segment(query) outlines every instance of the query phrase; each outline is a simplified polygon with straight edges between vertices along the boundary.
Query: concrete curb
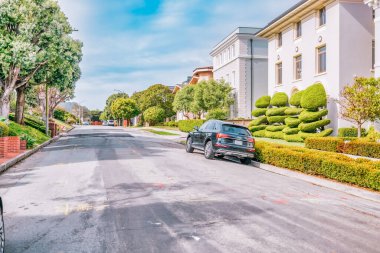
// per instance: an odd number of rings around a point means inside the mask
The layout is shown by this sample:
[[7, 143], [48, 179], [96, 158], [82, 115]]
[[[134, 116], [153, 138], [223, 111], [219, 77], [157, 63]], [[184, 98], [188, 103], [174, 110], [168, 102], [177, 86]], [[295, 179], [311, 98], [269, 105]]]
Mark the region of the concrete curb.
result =
[[324, 187], [355, 196], [358, 197], [380, 203], [380, 194], [372, 191], [358, 188], [346, 184], [333, 181], [324, 178], [320, 178], [310, 175], [299, 172], [277, 167], [270, 165], [257, 162], [252, 162], [253, 166], [260, 169], [281, 175], [305, 181], [312, 184]]
[[59, 135], [55, 137], [36, 147], [31, 150], [26, 151], [26, 152], [21, 154], [6, 162], [0, 165], [0, 174], [2, 174], [3, 173], [16, 164], [29, 157], [43, 148], [56, 141], [60, 138], [61, 138], [62, 135]]

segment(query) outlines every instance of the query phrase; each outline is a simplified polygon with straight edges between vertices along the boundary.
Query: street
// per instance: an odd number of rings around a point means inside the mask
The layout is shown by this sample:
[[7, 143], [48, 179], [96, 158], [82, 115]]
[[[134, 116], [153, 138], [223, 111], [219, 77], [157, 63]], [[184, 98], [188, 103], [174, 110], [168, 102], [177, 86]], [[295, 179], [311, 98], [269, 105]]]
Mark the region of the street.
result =
[[226, 160], [206, 160], [200, 152], [187, 154], [183, 146], [165, 137], [135, 129], [87, 126], [73, 130], [69, 135], [50, 145], [0, 176], [0, 195], [5, 203], [6, 252], [16, 253], [27, 252], [41, 253], [46, 252], [162, 252], [166, 253], [195, 252], [203, 253], [230, 252], [380, 252], [380, 204], [293, 178], [280, 175]]

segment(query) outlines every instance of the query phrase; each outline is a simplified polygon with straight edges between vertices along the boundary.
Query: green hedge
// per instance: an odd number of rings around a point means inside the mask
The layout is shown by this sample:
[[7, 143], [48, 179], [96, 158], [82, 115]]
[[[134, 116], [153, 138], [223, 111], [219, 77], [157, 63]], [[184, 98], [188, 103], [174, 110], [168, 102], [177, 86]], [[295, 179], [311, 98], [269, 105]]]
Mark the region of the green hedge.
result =
[[309, 174], [318, 175], [322, 176], [342, 182], [349, 183], [379, 191], [380, 189], [380, 163], [362, 159], [355, 160], [344, 155], [329, 152], [317, 151], [299, 147], [291, 147], [287, 145], [282, 145], [258, 141], [256, 144], [257, 158], [260, 162], [270, 164], [276, 166], [299, 171]]
[[305, 91], [299, 91], [295, 93], [291, 96], [291, 97], [289, 101], [290, 105], [292, 105], [298, 107], [301, 105], [301, 99], [304, 92]]
[[298, 118], [294, 118], [290, 117], [285, 119], [285, 124], [290, 127], [292, 128], [297, 127], [298, 127], [298, 126], [301, 122]]
[[305, 147], [310, 149], [314, 149], [332, 152], [340, 152], [342, 148], [344, 145], [344, 140], [340, 138], [332, 137], [310, 137], [305, 140]]
[[178, 122], [178, 127], [180, 131], [185, 132], [189, 132], [193, 131], [195, 126], [196, 126], [200, 127], [205, 121], [206, 120], [197, 119], [195, 120], [182, 120]]
[[287, 105], [288, 103], [288, 95], [284, 92], [278, 92], [274, 94], [270, 102], [270, 105], [278, 107], [283, 107]]
[[285, 128], [281, 131], [287, 135], [291, 135], [298, 134], [299, 130], [298, 128], [293, 128], [287, 127]]
[[271, 97], [269, 96], [263, 96], [261, 97], [256, 101], [255, 106], [258, 108], [265, 108], [269, 107], [271, 101]]
[[[29, 126], [38, 130], [42, 133], [45, 133], [46, 131], [45, 122], [33, 116], [29, 115], [25, 115], [24, 117], [24, 121], [25, 125]], [[10, 114], [9, 117], [10, 120], [15, 121], [15, 114]]]
[[266, 115], [267, 109], [265, 108], [259, 108], [252, 111], [252, 116], [256, 117], [260, 117], [261, 116]]
[[299, 134], [291, 134], [293, 135], [284, 134], [284, 140], [285, 140], [289, 142], [304, 142], [304, 139], [301, 138]]
[[29, 126], [23, 126], [13, 122], [9, 122], [9, 135], [12, 136], [19, 136], [24, 138], [25, 139], [32, 139], [34, 140], [34, 144], [38, 145], [43, 143], [50, 139], [51, 138], [42, 133], [38, 130]]
[[316, 121], [320, 120], [320, 119], [328, 114], [328, 110], [326, 109], [324, 109], [316, 112], [304, 111], [299, 115], [299, 119], [303, 122], [307, 123]]
[[257, 126], [253, 126], [249, 127], [249, 130], [252, 132], [256, 132], [262, 130], [264, 130], [269, 126], [265, 125], [261, 125]]
[[324, 87], [321, 83], [317, 83], [315, 84], [310, 86], [303, 92], [301, 100], [301, 104], [302, 108], [310, 110], [316, 110], [321, 107], [325, 107], [327, 104], [327, 97], [326, 92]]
[[265, 132], [265, 130], [261, 130], [259, 131], [254, 132], [253, 131], [252, 136], [257, 137], [265, 137], [266, 130]]
[[298, 115], [305, 109], [301, 108], [287, 108], [289, 109], [285, 110], [285, 114], [288, 115]]
[[0, 137], [4, 137], [9, 135], [9, 129], [8, 125], [3, 122], [0, 122]]
[[[352, 128], [339, 128], [338, 131], [338, 137], [358, 137], [358, 129], [356, 128], [350, 127]], [[367, 133], [366, 129], [362, 129], [361, 131], [361, 135], [362, 137], [367, 135]]]
[[263, 117], [260, 117], [251, 121], [249, 125], [249, 127], [252, 126], [258, 126], [263, 124], [267, 124], [268, 122], [267, 117], [265, 116], [261, 116]]
[[274, 132], [275, 132], [281, 131], [285, 128], [287, 127], [284, 125], [280, 125], [278, 126], [275, 125], [271, 126], [267, 126], [266, 129], [267, 131]]
[[273, 132], [269, 131], [266, 130], [265, 133], [265, 137], [275, 139], [283, 139], [284, 137], [284, 135], [282, 131]]
[[288, 109], [288, 107], [282, 107], [278, 108], [272, 108], [267, 110], [266, 112], [266, 116], [284, 116], [285, 114], [286, 109]]
[[327, 129], [318, 133], [312, 133], [304, 132], [300, 131], [299, 134], [301, 138], [305, 139], [311, 137], [326, 137], [332, 134], [333, 130], [334, 129], [328, 128], [330, 129]]
[[269, 123], [269, 124], [284, 123], [285, 119], [288, 117], [286, 116], [270, 116], [272, 117], [267, 117], [267, 119]]
[[325, 126], [329, 124], [330, 124], [331, 121], [328, 119], [324, 119], [315, 122], [309, 123], [302, 123], [298, 126], [301, 131], [311, 133], [315, 133], [316, 130]]

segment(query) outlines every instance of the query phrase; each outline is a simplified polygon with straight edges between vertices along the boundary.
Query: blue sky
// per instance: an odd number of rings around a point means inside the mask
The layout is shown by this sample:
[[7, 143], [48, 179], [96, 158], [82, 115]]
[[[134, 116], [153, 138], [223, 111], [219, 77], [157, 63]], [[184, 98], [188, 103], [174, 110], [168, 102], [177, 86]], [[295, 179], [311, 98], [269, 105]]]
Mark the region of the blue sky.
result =
[[131, 94], [135, 91], [143, 90], [153, 84], [160, 83], [167, 85], [172, 85], [183, 82], [195, 67], [211, 65], [210, 50], [222, 39], [239, 26], [262, 27], [298, 1], [299, 0], [210, 0], [206, 1], [202, 0], [58, 0], [63, 10], [69, 18], [72, 25], [79, 30], [74, 36], [84, 41], [84, 58], [81, 65], [83, 74], [81, 79], [77, 84], [75, 101], [83, 104], [92, 109], [103, 109], [106, 98], [116, 90], [120, 90]]

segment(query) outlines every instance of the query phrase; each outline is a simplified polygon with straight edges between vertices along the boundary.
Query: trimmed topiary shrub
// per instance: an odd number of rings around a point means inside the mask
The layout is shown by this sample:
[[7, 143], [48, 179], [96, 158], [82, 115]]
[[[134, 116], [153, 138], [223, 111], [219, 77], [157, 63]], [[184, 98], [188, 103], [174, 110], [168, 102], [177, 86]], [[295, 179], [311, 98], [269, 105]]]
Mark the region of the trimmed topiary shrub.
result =
[[305, 147], [310, 149], [314, 149], [332, 152], [340, 152], [340, 150], [344, 145], [344, 140], [340, 138], [334, 137], [310, 137], [305, 139]]
[[293, 135], [298, 134], [299, 130], [298, 128], [293, 128], [287, 127], [283, 129], [282, 132], [287, 135]]
[[249, 127], [249, 130], [252, 132], [261, 131], [259, 130], [264, 130], [269, 126], [265, 125], [261, 125], [257, 126], [253, 126]]
[[269, 106], [271, 102], [271, 97], [269, 96], [263, 96], [261, 97], [256, 101], [255, 106], [258, 108], [265, 108], [269, 107]]
[[300, 107], [301, 103], [301, 99], [304, 92], [305, 91], [299, 91], [295, 93], [291, 96], [291, 97], [289, 101], [290, 105], [297, 107]]
[[315, 111], [322, 107], [326, 107], [327, 103], [327, 97], [326, 92], [324, 87], [321, 83], [317, 83], [309, 87], [303, 92], [300, 105], [301, 104], [302, 108], [307, 109], [313, 111]]
[[311, 133], [300, 131], [299, 134], [301, 138], [305, 139], [309, 137], [326, 137], [332, 134], [333, 130], [334, 129], [328, 128], [330, 129], [327, 129], [321, 132], [317, 133]]
[[275, 139], [283, 139], [284, 137], [284, 135], [282, 131], [273, 132], [269, 131], [266, 130], [265, 133], [265, 137]]
[[253, 131], [252, 136], [257, 137], [265, 137], [266, 130], [265, 132], [265, 130], [261, 130], [259, 131], [254, 132]]
[[269, 124], [273, 125], [271, 124], [283, 124], [285, 120], [288, 117], [286, 116], [270, 116], [272, 117], [267, 117], [267, 119], [269, 123]]
[[305, 109], [301, 108], [287, 108], [284, 113], [286, 114], [284, 115], [290, 115], [288, 116], [294, 115], [298, 115]]
[[[349, 128], [339, 128], [338, 131], [338, 137], [358, 137], [358, 129], [353, 127]], [[362, 129], [361, 137], [362, 136], [366, 136], [367, 134], [367, 133], [366, 129]]]
[[274, 106], [281, 107], [287, 106], [288, 102], [288, 95], [286, 93], [282, 92], [278, 92], [277, 94], [276, 92], [270, 102], [270, 105]]
[[294, 134], [288, 135], [290, 134], [284, 134], [284, 140], [288, 141], [289, 142], [304, 142], [304, 139], [301, 138], [299, 134]]
[[289, 108], [287, 107], [282, 107], [278, 108], [272, 108], [267, 110], [266, 115], [267, 116], [284, 116], [285, 114], [285, 110]]
[[297, 128], [298, 126], [301, 122], [298, 118], [295, 118], [289, 117], [285, 119], [285, 123], [288, 127], [293, 128]]
[[266, 115], [266, 113], [268, 109], [264, 108], [258, 108], [252, 111], [252, 116], [256, 117], [260, 117], [261, 116]]
[[277, 125], [279, 126], [274, 125], [272, 126], [268, 126], [266, 127], [266, 131], [275, 132], [281, 131], [285, 128], [287, 127], [284, 125]]
[[316, 121], [320, 120], [320, 119], [328, 114], [328, 110], [326, 109], [325, 109], [318, 111], [314, 112], [308, 111], [304, 111], [299, 115], [299, 119], [303, 122], [307, 123]]
[[312, 133], [316, 133], [316, 130], [325, 126], [329, 124], [330, 124], [331, 120], [327, 119], [323, 119], [315, 122], [309, 123], [302, 123], [297, 127], [303, 132]]
[[263, 124], [267, 124], [268, 122], [267, 118], [266, 116], [262, 116], [262, 117], [257, 118], [252, 121], [251, 120], [250, 126], [258, 126]]

